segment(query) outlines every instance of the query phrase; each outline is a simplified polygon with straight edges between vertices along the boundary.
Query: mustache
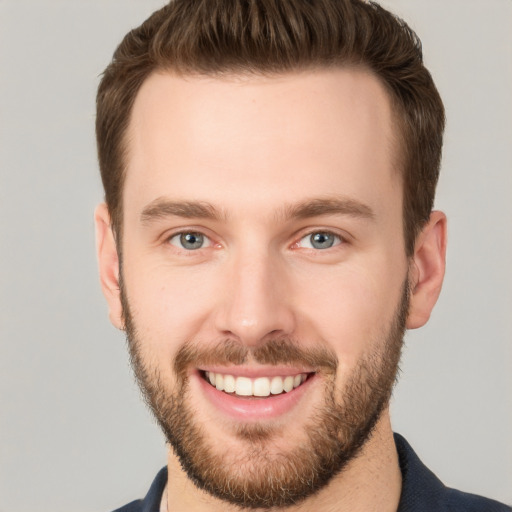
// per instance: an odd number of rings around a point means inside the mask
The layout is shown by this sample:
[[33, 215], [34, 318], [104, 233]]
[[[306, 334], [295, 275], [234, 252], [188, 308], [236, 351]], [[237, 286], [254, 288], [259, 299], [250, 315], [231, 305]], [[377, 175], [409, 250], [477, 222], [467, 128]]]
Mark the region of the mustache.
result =
[[294, 339], [272, 339], [256, 347], [249, 347], [238, 341], [231, 339], [227, 339], [210, 346], [204, 346], [196, 342], [187, 342], [181, 346], [174, 360], [174, 370], [177, 375], [185, 378], [188, 369], [192, 366], [216, 365], [220, 366], [235, 365], [241, 365], [250, 361], [267, 365], [293, 365], [311, 368], [326, 375], [335, 374], [338, 367], [338, 359], [335, 352], [325, 347], [303, 347]]

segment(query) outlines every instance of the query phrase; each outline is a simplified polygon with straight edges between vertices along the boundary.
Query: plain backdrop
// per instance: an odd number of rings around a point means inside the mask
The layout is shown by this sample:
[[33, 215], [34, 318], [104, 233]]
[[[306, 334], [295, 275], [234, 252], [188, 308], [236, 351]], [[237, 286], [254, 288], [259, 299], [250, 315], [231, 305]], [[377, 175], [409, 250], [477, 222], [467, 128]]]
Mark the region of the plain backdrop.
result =
[[[158, 0], [0, 0], [0, 448], [0, 512], [72, 512], [107, 511], [144, 495], [157, 470], [165, 464], [165, 447], [161, 434], [141, 402], [128, 364], [123, 335], [110, 326], [97, 278], [92, 209], [102, 198], [94, 145], [95, 90], [100, 76], [122, 36], [165, 2]], [[429, 325], [407, 335], [401, 378], [392, 403], [394, 429], [406, 436], [426, 464], [448, 485], [512, 502], [512, 0], [387, 0], [382, 3], [404, 17], [422, 38], [426, 63], [432, 73], [446, 105], [448, 120], [442, 172], [436, 205], [449, 215], [448, 267], [444, 289]]]

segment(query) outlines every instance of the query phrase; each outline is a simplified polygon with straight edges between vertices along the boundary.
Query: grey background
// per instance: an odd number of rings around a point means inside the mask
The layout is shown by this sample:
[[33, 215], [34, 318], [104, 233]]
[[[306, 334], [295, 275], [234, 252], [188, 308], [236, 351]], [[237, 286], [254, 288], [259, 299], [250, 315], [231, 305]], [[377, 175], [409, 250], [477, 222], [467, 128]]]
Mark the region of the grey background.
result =
[[[165, 2], [157, 0], [0, 0], [0, 476], [0, 512], [53, 511], [107, 511], [144, 494], [156, 471], [166, 463], [163, 439], [142, 404], [129, 367], [122, 336], [109, 324], [97, 277], [92, 212], [102, 195], [97, 169], [93, 132], [95, 89], [101, 72], [123, 34]], [[449, 215], [448, 271], [443, 292], [429, 325], [407, 335], [402, 377], [393, 401], [394, 428], [406, 436], [426, 463], [446, 484], [512, 503], [512, 143], [512, 2], [508, 0], [385, 0], [384, 4], [407, 19], [423, 40], [426, 59], [446, 103], [448, 120], [442, 176], [436, 205]]]

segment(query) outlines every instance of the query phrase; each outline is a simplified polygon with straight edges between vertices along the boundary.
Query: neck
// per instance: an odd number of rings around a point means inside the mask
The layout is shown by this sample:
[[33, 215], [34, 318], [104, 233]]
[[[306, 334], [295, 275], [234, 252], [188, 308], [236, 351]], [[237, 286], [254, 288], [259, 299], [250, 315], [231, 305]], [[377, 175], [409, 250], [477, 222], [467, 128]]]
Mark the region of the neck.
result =
[[[327, 512], [374, 512], [397, 512], [401, 489], [401, 474], [388, 411], [387, 409], [382, 415], [371, 437], [365, 444], [358, 456], [352, 460], [342, 472], [334, 477], [329, 484], [319, 492], [296, 505], [282, 509], [271, 509], [275, 512], [312, 512], [320, 510]], [[223, 502], [199, 489], [188, 479], [173, 451], [169, 447], [168, 458], [168, 481], [167, 488], [168, 512], [187, 510], [191, 512], [240, 512], [240, 508]]]

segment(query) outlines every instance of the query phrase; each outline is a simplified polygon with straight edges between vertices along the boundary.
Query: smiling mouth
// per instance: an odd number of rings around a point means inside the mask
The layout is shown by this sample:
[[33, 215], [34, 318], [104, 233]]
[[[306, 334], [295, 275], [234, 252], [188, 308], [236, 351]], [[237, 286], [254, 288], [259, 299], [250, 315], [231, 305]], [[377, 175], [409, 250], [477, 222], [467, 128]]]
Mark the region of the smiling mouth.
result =
[[265, 377], [252, 378], [240, 376], [236, 376], [208, 371], [203, 371], [203, 377], [208, 383], [219, 391], [239, 397], [256, 397], [261, 398], [288, 393], [299, 387], [315, 373], [302, 373], [294, 375]]

